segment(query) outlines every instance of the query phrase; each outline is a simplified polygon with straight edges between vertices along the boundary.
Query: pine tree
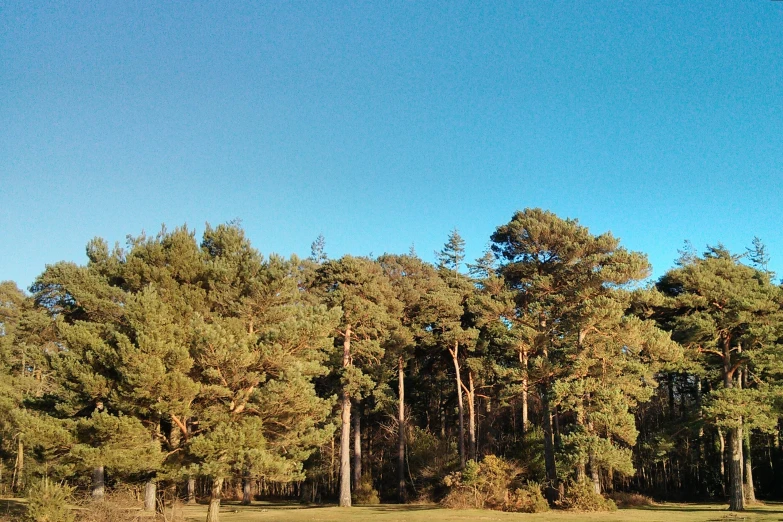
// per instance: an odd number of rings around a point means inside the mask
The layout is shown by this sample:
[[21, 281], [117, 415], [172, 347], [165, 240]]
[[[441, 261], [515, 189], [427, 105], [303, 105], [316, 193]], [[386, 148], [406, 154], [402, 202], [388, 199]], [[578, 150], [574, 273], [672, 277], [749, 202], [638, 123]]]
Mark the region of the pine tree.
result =
[[424, 334], [420, 320], [420, 314], [427, 295], [442, 284], [437, 272], [432, 266], [413, 255], [383, 255], [378, 260], [390, 281], [398, 300], [402, 303], [401, 328], [396, 329], [393, 343], [387, 352], [396, 359], [398, 386], [398, 409], [397, 416], [398, 428], [397, 461], [397, 480], [398, 500], [404, 503], [407, 499], [405, 472], [406, 430], [405, 381], [405, 370], [410, 358], [414, 357], [414, 349]]
[[302, 464], [330, 433], [324, 423], [332, 403], [316, 395], [312, 380], [326, 371], [324, 361], [331, 334], [337, 321], [337, 313], [304, 302], [297, 281], [298, 261], [272, 256], [265, 262], [236, 226], [221, 226], [207, 231], [202, 247], [208, 268], [205, 284], [210, 314], [197, 314], [193, 321], [194, 334], [191, 343], [195, 374], [202, 387], [194, 406], [199, 432], [190, 439], [190, 452], [199, 462], [202, 473], [212, 478], [213, 484], [208, 521], [217, 521], [223, 482], [232, 474], [284, 482], [303, 478]]
[[[584, 437], [578, 443], [580, 453], [589, 455], [594, 468], [599, 470], [598, 453], [612, 449], [606, 441], [619, 439], [630, 445], [635, 439], [632, 420], [627, 411], [633, 400], [642, 400], [644, 394], [629, 395], [630, 390], [618, 388], [604, 373], [605, 361], [622, 361], [612, 376], [620, 375], [637, 365], [634, 381], [640, 383], [651, 376], [642, 369], [639, 355], [662, 339], [650, 326], [624, 320], [624, 304], [621, 289], [645, 278], [650, 267], [643, 255], [626, 251], [611, 234], [593, 235], [575, 220], [559, 218], [550, 212], [534, 209], [516, 212], [508, 224], [500, 226], [492, 236], [492, 249], [501, 259], [501, 273], [516, 294], [515, 320], [525, 326], [530, 343], [529, 351], [543, 411], [544, 443], [548, 498], [552, 503], [558, 499], [560, 479], [557, 469], [553, 416], [559, 416], [558, 409], [573, 410]], [[634, 344], [625, 344], [632, 337], [639, 337]], [[629, 461], [625, 459], [624, 471], [630, 471]], [[597, 417], [602, 417], [603, 425], [596, 424]], [[617, 414], [608, 414], [619, 407]]]
[[671, 330], [673, 337], [688, 348], [693, 359], [700, 362], [706, 370], [713, 369], [718, 371], [720, 379], [705, 407], [705, 415], [716, 426], [727, 432], [729, 453], [728, 482], [730, 509], [736, 511], [745, 509], [745, 497], [743, 488], [742, 451], [743, 429], [763, 426], [769, 417], [769, 402], [755, 390], [742, 388], [741, 377], [745, 368], [751, 367], [754, 358], [764, 358], [779, 335], [780, 315], [780, 289], [771, 283], [769, 274], [744, 265], [721, 244], [707, 250], [701, 257], [691, 258], [663, 276], [656, 286], [670, 299], [661, 307], [659, 317], [663, 325]]
[[330, 309], [339, 309], [341, 313], [340, 323], [335, 332], [341, 355], [338, 365], [341, 369], [341, 428], [340, 445], [341, 450], [339, 506], [351, 507], [351, 470], [350, 455], [351, 400], [365, 393], [374, 386], [372, 379], [362, 370], [362, 366], [380, 360], [384, 352], [383, 342], [399, 320], [401, 306], [379, 264], [368, 259], [346, 256], [338, 260], [330, 261], [319, 267], [315, 282], [316, 290]]
[[444, 268], [455, 272], [459, 272], [465, 257], [465, 242], [455, 227], [449, 234], [447, 241], [440, 251], [435, 252], [439, 268]]

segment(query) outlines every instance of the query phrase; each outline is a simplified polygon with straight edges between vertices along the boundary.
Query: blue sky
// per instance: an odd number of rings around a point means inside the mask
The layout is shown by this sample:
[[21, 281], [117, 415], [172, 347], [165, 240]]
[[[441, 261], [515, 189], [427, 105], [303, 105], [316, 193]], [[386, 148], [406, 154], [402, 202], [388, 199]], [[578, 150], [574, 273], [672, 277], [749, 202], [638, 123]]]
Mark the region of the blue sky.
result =
[[698, 248], [721, 241], [734, 251], [743, 251], [755, 234], [765, 241], [773, 258], [772, 268], [783, 274], [783, 2], [265, 2], [0, 2], [0, 277], [28, 286], [47, 264], [65, 259], [85, 263], [84, 246], [95, 235], [123, 243], [126, 235], [186, 224], [201, 232], [205, 224], [240, 218], [255, 247], [265, 253], [309, 255], [310, 243], [322, 232], [329, 255], [407, 252], [411, 244], [427, 260], [456, 226], [466, 240], [468, 258], [479, 257], [495, 227], [508, 221], [515, 210], [538, 206], [578, 220], [596, 233], [611, 230], [629, 248], [648, 253], [657, 277], [669, 268], [686, 238]]

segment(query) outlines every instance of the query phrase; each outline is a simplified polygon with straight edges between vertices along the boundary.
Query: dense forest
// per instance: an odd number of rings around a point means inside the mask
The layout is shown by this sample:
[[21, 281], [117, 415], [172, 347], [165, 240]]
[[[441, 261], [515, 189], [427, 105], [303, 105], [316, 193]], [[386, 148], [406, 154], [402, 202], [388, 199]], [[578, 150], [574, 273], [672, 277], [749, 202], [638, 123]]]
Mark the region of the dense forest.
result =
[[[780, 416], [783, 385], [783, 292], [773, 279], [763, 243], [756, 239], [744, 253], [732, 253], [719, 244], [700, 253], [687, 243], [671, 269], [653, 283], [646, 255], [625, 249], [610, 233], [595, 235], [578, 222], [538, 209], [525, 209], [493, 232], [485, 255], [472, 262], [465, 259], [463, 239], [453, 230], [431, 265], [414, 253], [329, 259], [323, 236], [314, 241], [310, 258], [263, 256], [251, 246], [238, 222], [207, 228], [200, 240], [186, 227], [128, 238], [125, 248], [96, 238], [87, 245], [87, 265], [62, 262], [47, 266], [26, 293], [9, 281], [0, 285], [0, 494], [23, 496], [61, 488], [100, 501], [117, 489], [135, 490], [149, 512], [174, 501], [210, 503], [207, 521], [217, 521], [221, 499], [290, 498], [315, 503], [442, 501], [459, 504], [459, 491], [468, 487], [479, 507], [567, 507], [579, 494], [604, 499], [616, 493], [634, 493], [667, 500], [728, 500], [733, 511], [759, 499], [783, 498]], [[479, 495], [491, 483], [506, 493]]]

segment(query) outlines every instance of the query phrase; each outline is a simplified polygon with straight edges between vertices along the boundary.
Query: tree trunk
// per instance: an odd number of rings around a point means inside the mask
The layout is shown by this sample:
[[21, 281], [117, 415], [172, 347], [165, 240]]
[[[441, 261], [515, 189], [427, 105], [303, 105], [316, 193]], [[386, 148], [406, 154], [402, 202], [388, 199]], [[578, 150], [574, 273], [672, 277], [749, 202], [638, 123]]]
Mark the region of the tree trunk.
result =
[[192, 477], [188, 477], [187, 484], [187, 504], [192, 505], [196, 504], [196, 482], [195, 478], [191, 476]]
[[12, 480], [12, 490], [17, 492], [23, 489], [24, 482], [23, 478], [24, 460], [24, 445], [21, 432], [17, 436], [17, 451]]
[[252, 481], [250, 475], [246, 472], [243, 477], [242, 482], [242, 486], [243, 494], [241, 504], [244, 505], [250, 505], [252, 501]]
[[357, 489], [360, 483], [362, 474], [362, 461], [361, 438], [361, 425], [359, 404], [357, 401], [355, 411], [352, 416], [354, 439], [353, 468], [353, 488]]
[[459, 429], [458, 445], [460, 460], [460, 469], [464, 469], [466, 461], [465, 447], [464, 418], [464, 410], [462, 392], [462, 385], [458, 355], [458, 342], [454, 342], [454, 350], [449, 350], [452, 356], [453, 362], [455, 369], [456, 383], [456, 387], [458, 403]]
[[404, 470], [405, 468], [405, 435], [406, 431], [405, 420], [404, 376], [404, 361], [402, 355], [398, 359], [398, 394], [399, 398], [398, 419], [398, 499], [400, 503], [406, 503], [405, 476]]
[[720, 471], [722, 480], [723, 492], [724, 496], [726, 493], [726, 486], [728, 482], [728, 478], [726, 472], [726, 464], [727, 460], [726, 455], [726, 439], [722, 429], [718, 428], [718, 432], [720, 453]]
[[752, 462], [751, 457], [750, 430], [747, 430], [747, 432], [743, 438], [744, 473], [744, 488], [745, 498], [748, 503], [752, 504], [756, 502], [755, 491], [753, 480]]
[[742, 449], [741, 430], [734, 428], [728, 431], [728, 444], [730, 452], [729, 479], [729, 509], [732, 511], [742, 511], [745, 507], [745, 502], [743, 489], [742, 470], [743, 465], [742, 460]]
[[591, 475], [594, 491], [597, 494], [601, 495], [600, 472], [599, 468], [596, 462], [595, 456], [591, 454], [589, 463], [590, 465]]
[[157, 483], [152, 479], [148, 479], [145, 484], [144, 503], [144, 511], [149, 512], [154, 512], [156, 509], [156, 505]]
[[526, 434], [528, 427], [528, 375], [527, 371], [528, 365], [528, 357], [527, 350], [523, 349], [519, 354], [519, 356], [523, 374], [522, 379], [522, 432]]
[[540, 390], [542, 406], [544, 437], [544, 449], [545, 465], [547, 482], [545, 490], [547, 498], [551, 504], [560, 499], [559, 487], [559, 483], [557, 475], [555, 455], [554, 436], [552, 422], [552, 415], [549, 402], [549, 390], [543, 385]]
[[466, 393], [468, 401], [469, 419], [468, 428], [469, 450], [469, 458], [474, 461], [477, 461], [477, 448], [476, 425], [475, 398], [475, 391], [472, 371], [469, 370], [469, 386]]
[[219, 522], [219, 514], [224, 478], [214, 478], [212, 486], [210, 500], [206, 522]]
[[439, 398], [438, 406], [439, 410], [439, 415], [440, 433], [441, 439], [445, 439], [447, 435], [446, 432], [446, 420], [445, 407], [443, 397], [443, 392], [441, 387], [438, 388]]
[[[732, 511], [739, 511], [744, 510], [745, 504], [742, 474], [743, 470], [742, 453], [742, 441], [741, 428], [730, 428], [728, 431], [728, 441], [730, 462], [729, 463], [729, 509]], [[731, 335], [725, 335], [722, 340], [723, 342], [723, 371], [724, 387], [728, 389], [733, 388], [733, 371], [731, 361]], [[741, 417], [739, 420], [741, 426]]]
[[92, 477], [91, 496], [94, 501], [102, 501], [104, 497], [105, 487], [105, 475], [103, 466], [99, 466], [94, 468], [92, 473]]
[[181, 445], [182, 433], [178, 425], [172, 421], [168, 439], [169, 451], [173, 451], [177, 449]]
[[[347, 390], [343, 390], [342, 395], [341, 431], [340, 448], [341, 449], [339, 497], [339, 507], [351, 507], [351, 473], [350, 450], [351, 412], [351, 399]], [[351, 328], [349, 324], [346, 329], [343, 350], [343, 368], [350, 366], [351, 360], [350, 346], [351, 340]]]
[[[744, 432], [742, 435], [742, 450], [744, 465], [744, 471], [743, 475], [744, 481], [744, 496], [747, 503], [756, 503], [753, 481], [750, 438], [751, 434], [750, 430], [740, 430]], [[739, 388], [747, 387], [747, 375], [749, 370], [747, 368], [743, 371], [740, 371], [737, 383]]]
[[[576, 468], [576, 477], [577, 483], [581, 483], [586, 481], [586, 465], [584, 461], [580, 458], [575, 464]], [[584, 408], [579, 408], [576, 412], [576, 423], [580, 428], [584, 427], [585, 422], [584, 417]]]

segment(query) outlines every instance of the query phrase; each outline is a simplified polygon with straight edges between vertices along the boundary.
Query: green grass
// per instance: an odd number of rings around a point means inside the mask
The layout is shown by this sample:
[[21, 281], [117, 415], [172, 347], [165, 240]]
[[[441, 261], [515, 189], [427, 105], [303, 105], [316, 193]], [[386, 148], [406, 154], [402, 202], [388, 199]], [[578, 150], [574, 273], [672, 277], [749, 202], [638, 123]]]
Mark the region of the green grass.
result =
[[[509, 513], [481, 510], [447, 510], [434, 505], [395, 505], [359, 506], [351, 508], [327, 507], [313, 507], [289, 504], [254, 503], [248, 507], [232, 503], [224, 503], [221, 509], [220, 522], [262, 522], [266, 521], [299, 522], [311, 521], [328, 522], [347, 522], [368, 520], [390, 522], [395, 521], [404, 522], [499, 521], [517, 520], [527, 522], [562, 521], [630, 521], [653, 522], [688, 522], [779, 521], [783, 520], [783, 504], [775, 503], [754, 506], [742, 513], [727, 512], [727, 504], [677, 504], [669, 503], [640, 509], [623, 509], [609, 513], [578, 513], [558, 511], [536, 514]], [[206, 517], [206, 506], [189, 506], [184, 508], [184, 514], [188, 522], [203, 522]]]
[[[447, 510], [435, 505], [398, 505], [356, 506], [352, 508], [342, 508], [331, 506], [307, 506], [292, 504], [255, 502], [249, 506], [243, 506], [233, 502], [224, 502], [221, 508], [220, 522], [358, 522], [367, 520], [389, 522], [513, 521], [528, 522], [563, 521], [589, 521], [690, 522], [762, 522], [783, 521], [783, 503], [769, 503], [756, 505], [741, 513], [728, 512], [726, 504], [693, 504], [665, 503], [654, 506], [634, 509], [624, 509], [608, 513], [578, 513], [553, 510], [547, 513], [535, 514], [509, 513], [484, 510]], [[0, 520], [18, 520], [23, 511], [24, 502], [17, 499], [0, 499]], [[207, 505], [184, 506], [183, 514], [188, 522], [202, 522], [206, 519]]]

